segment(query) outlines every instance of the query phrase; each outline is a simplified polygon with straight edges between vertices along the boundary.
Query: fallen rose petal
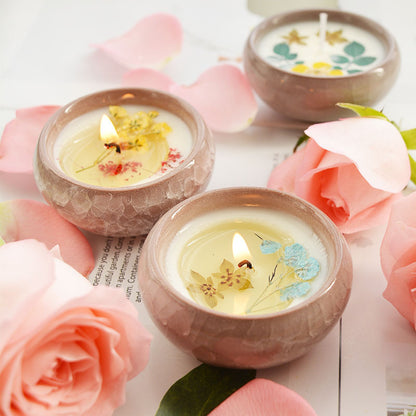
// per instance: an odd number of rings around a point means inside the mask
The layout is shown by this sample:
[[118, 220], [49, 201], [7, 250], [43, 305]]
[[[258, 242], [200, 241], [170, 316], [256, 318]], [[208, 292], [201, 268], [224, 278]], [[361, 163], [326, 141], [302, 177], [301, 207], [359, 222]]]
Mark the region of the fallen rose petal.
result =
[[114, 60], [127, 68], [132, 69], [143, 67], [147, 67], [159, 69], [165, 65], [172, 57], [180, 52], [182, 45], [182, 28], [180, 23], [177, 18], [171, 15], [163, 13], [158, 13], [146, 17], [142, 19], [130, 30], [122, 36], [109, 40], [101, 44], [93, 45], [104, 52]]
[[121, 290], [102, 286], [94, 287], [85, 279], [67, 264], [53, 257], [42, 243], [32, 240], [25, 240], [0, 246], [0, 263], [2, 267], [2, 278], [0, 282], [0, 312], [6, 307], [12, 311], [13, 320], [8, 313], [0, 313], [0, 413], [9, 415], [70, 416], [110, 416], [116, 407], [125, 402], [125, 382], [140, 373], [147, 364], [151, 337], [137, 319], [137, 312]]
[[249, 382], [234, 393], [210, 413], [209, 416], [270, 416], [274, 415], [283, 416], [317, 416], [313, 409], [303, 398], [293, 391], [283, 386], [266, 379], [257, 378]]
[[170, 88], [170, 91], [186, 100], [194, 106], [200, 113], [206, 122], [208, 126], [217, 131], [230, 132], [236, 132], [244, 129], [250, 125], [254, 119], [257, 112], [257, 104], [249, 83], [245, 75], [236, 67], [232, 65], [219, 65], [211, 68], [204, 72], [195, 83], [189, 86], [185, 86], [175, 85]]
[[[394, 193], [399, 192], [406, 186], [410, 179], [410, 165], [406, 146], [397, 128], [384, 119], [359, 117], [325, 123], [321, 123], [310, 126], [305, 132], [308, 136], [313, 138], [318, 145], [324, 149], [348, 157], [357, 167], [359, 171], [372, 187]], [[381, 154], [389, 157], [380, 157]]]
[[31, 173], [33, 170], [32, 161], [39, 135], [45, 123], [56, 110], [59, 109], [59, 106], [40, 106], [30, 108], [20, 109], [16, 111], [16, 118], [8, 123], [4, 129], [0, 143], [0, 171], [18, 173]]
[[46, 244], [49, 249], [52, 249], [55, 245], [59, 245], [60, 252], [64, 261], [70, 264], [80, 273], [86, 276], [93, 270], [95, 261], [91, 247], [87, 240], [80, 230], [62, 217], [50, 206], [40, 202], [29, 200], [15, 200], [0, 203], [0, 235], [6, 243], [26, 239], [36, 239]]
[[155, 89], [168, 92], [174, 83], [172, 79], [166, 75], [158, 71], [146, 68], [140, 68], [128, 72], [123, 76], [122, 85], [139, 88], [146, 88]]
[[387, 278], [392, 272], [394, 265], [401, 257], [405, 253], [416, 246], [416, 193], [411, 193], [394, 204], [392, 207], [388, 224], [381, 246], [381, 263], [383, 271]]
[[245, 75], [235, 65], [216, 65], [203, 72], [196, 82], [189, 86], [178, 85], [168, 77], [156, 71], [139, 69], [126, 74], [123, 79], [123, 86], [161, 89], [185, 100], [195, 107], [210, 128], [217, 131], [226, 132], [236, 132], [247, 128], [255, 118], [258, 108], [253, 92]]

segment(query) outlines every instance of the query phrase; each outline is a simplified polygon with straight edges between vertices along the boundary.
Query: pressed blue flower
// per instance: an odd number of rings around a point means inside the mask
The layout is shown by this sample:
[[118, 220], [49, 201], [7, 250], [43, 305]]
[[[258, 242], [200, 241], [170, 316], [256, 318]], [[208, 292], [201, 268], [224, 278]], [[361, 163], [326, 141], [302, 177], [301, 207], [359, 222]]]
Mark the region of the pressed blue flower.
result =
[[307, 294], [311, 287], [310, 283], [306, 282], [297, 282], [287, 287], [280, 292], [280, 298], [282, 301], [286, 301], [294, 299], [303, 296]]
[[284, 261], [286, 265], [296, 268], [300, 267], [307, 262], [307, 253], [305, 248], [299, 243], [295, 243], [295, 244], [285, 247], [284, 252]]
[[305, 263], [298, 268], [296, 268], [296, 272], [299, 277], [304, 280], [309, 280], [313, 278], [319, 273], [320, 269], [320, 265], [318, 261], [314, 258], [310, 257]]
[[262, 253], [265, 254], [272, 254], [276, 252], [281, 248], [281, 244], [277, 242], [270, 240], [262, 240], [262, 242], [260, 248]]

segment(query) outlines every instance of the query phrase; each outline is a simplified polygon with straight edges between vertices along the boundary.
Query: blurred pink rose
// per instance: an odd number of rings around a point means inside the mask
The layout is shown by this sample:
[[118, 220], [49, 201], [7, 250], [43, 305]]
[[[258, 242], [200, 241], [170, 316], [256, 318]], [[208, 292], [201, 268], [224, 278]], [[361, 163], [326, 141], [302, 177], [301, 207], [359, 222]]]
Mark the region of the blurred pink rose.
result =
[[393, 204], [390, 217], [384, 238], [380, 249], [381, 263], [383, 270], [388, 282], [387, 287], [384, 293], [384, 297], [393, 304], [396, 309], [411, 323], [416, 331], [416, 193], [413, 193]]
[[137, 312], [121, 291], [105, 287], [94, 287], [81, 275], [64, 262], [54, 257], [43, 244], [34, 240], [23, 240], [0, 246], [0, 264], [2, 273], [0, 281], [0, 414], [4, 416], [39, 416], [78, 415], [99, 416], [111, 415], [114, 409], [125, 401], [125, 382], [139, 373], [147, 364], [149, 352], [150, 336], [137, 320]]
[[313, 125], [304, 132], [311, 137], [304, 148], [294, 154], [274, 169], [269, 179], [268, 187], [293, 193], [315, 205], [330, 217], [343, 233], [352, 233], [379, 225], [387, 220], [392, 203], [401, 196], [401, 191], [407, 184], [410, 178], [410, 164], [405, 144], [398, 130], [390, 123], [384, 120], [375, 118], [352, 118], [343, 120]]

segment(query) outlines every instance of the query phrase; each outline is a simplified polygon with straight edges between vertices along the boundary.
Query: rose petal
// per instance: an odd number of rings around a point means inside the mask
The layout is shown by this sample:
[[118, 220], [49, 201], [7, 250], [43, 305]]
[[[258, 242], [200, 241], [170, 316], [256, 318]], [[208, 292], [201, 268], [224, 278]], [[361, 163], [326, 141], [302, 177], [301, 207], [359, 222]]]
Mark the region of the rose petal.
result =
[[31, 173], [33, 169], [32, 165], [33, 157], [39, 135], [44, 125], [49, 118], [60, 106], [41, 106], [16, 110], [16, 118], [8, 123], [4, 129], [0, 143], [0, 171], [18, 173]]
[[130, 69], [142, 67], [159, 68], [163, 67], [172, 57], [180, 52], [182, 45], [182, 28], [180, 23], [176, 17], [165, 13], [158, 13], [146, 17], [142, 19], [130, 30], [122, 36], [109, 40], [101, 44], [92, 45], [103, 51], [113, 59], [122, 65]]
[[381, 262], [383, 272], [388, 280], [393, 268], [402, 255], [416, 246], [416, 193], [412, 193], [407, 196], [402, 198], [392, 206], [390, 216], [385, 234], [380, 248]]
[[383, 294], [383, 295], [398, 311], [405, 318], [416, 328], [416, 322], [415, 318], [416, 310], [416, 304], [412, 290], [416, 290], [416, 254], [414, 248], [406, 253], [402, 258], [399, 264], [396, 264], [392, 272], [388, 277], [388, 284]]
[[168, 92], [174, 83], [172, 79], [162, 73], [161, 72], [146, 68], [140, 68], [128, 72], [123, 76], [122, 85], [129, 87], [148, 88], [160, 90]]
[[[42, 294], [53, 282], [54, 262], [47, 249], [44, 245], [34, 240], [27, 240], [23, 242], [6, 244], [0, 247], [0, 261], [2, 277], [0, 280], [0, 356], [7, 340], [16, 326], [17, 328], [25, 318], [27, 307], [37, 300]], [[22, 254], [21, 247], [25, 249], [25, 255], [23, 259]], [[36, 283], [33, 282], [33, 276], [36, 276]]]
[[343, 155], [350, 159], [370, 185], [378, 189], [394, 193], [399, 192], [406, 186], [410, 178], [410, 165], [405, 144], [398, 130], [390, 123], [382, 119], [359, 117], [312, 125], [304, 133], [313, 138], [319, 146], [329, 151]]
[[231, 132], [236, 132], [244, 129], [250, 125], [254, 119], [257, 112], [257, 104], [249, 83], [246, 77], [237, 67], [230, 65], [219, 65], [211, 68], [204, 72], [194, 84], [190, 86], [183, 86], [175, 85], [171, 87], [170, 91], [186, 100], [190, 103], [199, 111], [209, 127], [216, 131]]
[[181, 97], [195, 107], [210, 128], [217, 131], [228, 132], [234, 132], [242, 130], [249, 126], [254, 119], [258, 109], [256, 101], [247, 78], [237, 67], [230, 65], [217, 65], [205, 71], [194, 84], [187, 86], [182, 86], [175, 83], [168, 77], [155, 71], [141, 69], [127, 73], [123, 79], [123, 85], [129, 86], [160, 89]]
[[242, 387], [230, 396], [209, 414], [209, 416], [238, 416], [242, 415], [249, 416], [270, 416], [274, 415], [285, 416], [317, 416], [313, 409], [303, 398], [293, 391], [283, 386], [266, 379], [257, 378], [249, 382]]
[[59, 245], [62, 258], [82, 274], [86, 276], [91, 272], [94, 267], [95, 262], [92, 250], [90, 245], [85, 237], [79, 229], [59, 215], [53, 208], [40, 202], [29, 200], [14, 200], [0, 203], [0, 236], [7, 242], [28, 239], [36, 239], [46, 244], [49, 249], [52, 249], [55, 245]]

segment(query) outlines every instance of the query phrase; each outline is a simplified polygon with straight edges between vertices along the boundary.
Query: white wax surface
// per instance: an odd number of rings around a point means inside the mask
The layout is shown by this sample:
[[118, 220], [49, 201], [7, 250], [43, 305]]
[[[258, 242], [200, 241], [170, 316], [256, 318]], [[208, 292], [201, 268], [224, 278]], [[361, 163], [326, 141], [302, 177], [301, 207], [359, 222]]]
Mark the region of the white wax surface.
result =
[[278, 214], [274, 211], [261, 208], [247, 207], [239, 207], [220, 210], [203, 215], [192, 220], [182, 229], [178, 233], [174, 238], [169, 246], [165, 262], [167, 277], [170, 283], [184, 296], [193, 301], [185, 287], [181, 278], [178, 273], [178, 260], [186, 244], [197, 234], [219, 223], [241, 221], [258, 222], [266, 226], [279, 231], [292, 237], [295, 242], [301, 244], [307, 251], [309, 256], [314, 257], [320, 264], [320, 271], [318, 275], [311, 284], [312, 288], [303, 298], [294, 299], [289, 308], [294, 306], [316, 293], [327, 279], [328, 271], [328, 262], [326, 249], [319, 238], [307, 224], [292, 215], [282, 212]]
[[[180, 152], [183, 158], [187, 157], [191, 151], [193, 143], [192, 136], [190, 130], [184, 121], [177, 116], [165, 110], [152, 106], [125, 105], [121, 106], [131, 114], [141, 111], [147, 112], [156, 110], [159, 114], [155, 122], [165, 122], [171, 127], [172, 131], [167, 134], [167, 140], [170, 148], [174, 148]], [[93, 132], [99, 134], [100, 122], [103, 114], [109, 115], [108, 107], [104, 107], [84, 114], [68, 123], [61, 131], [56, 141], [54, 148], [54, 157], [57, 162], [57, 166], [62, 170], [59, 161], [59, 157], [61, 150], [64, 145], [75, 137], [81, 138]], [[159, 172], [144, 180], [140, 181], [141, 184], [155, 179], [170, 171], [169, 170], [163, 173]], [[129, 186], [135, 186], [134, 182]]]
[[[382, 42], [371, 33], [353, 25], [328, 21], [326, 30], [331, 33], [342, 30], [341, 36], [347, 40], [346, 42], [337, 42], [331, 45], [327, 42], [321, 44], [319, 37], [319, 21], [309, 21], [299, 22], [278, 27], [270, 31], [258, 42], [257, 49], [258, 54], [266, 60], [270, 64], [288, 72], [292, 72], [292, 68], [296, 62], [301, 62], [312, 69], [313, 64], [317, 62], [324, 62], [345, 69], [344, 75], [349, 75], [348, 70], [359, 70], [363, 72], [368, 70], [376, 66], [384, 58], [386, 53]], [[295, 59], [285, 60], [273, 52], [275, 45], [284, 42], [289, 42], [282, 36], [287, 36], [294, 29], [298, 31], [299, 36], [307, 36], [301, 40], [307, 45], [302, 45], [296, 42], [288, 43], [291, 54], [298, 54]], [[358, 42], [364, 46], [365, 50], [360, 57], [375, 57], [376, 59], [372, 64], [362, 66], [352, 63], [354, 58], [345, 53], [344, 49], [350, 42]], [[334, 62], [330, 57], [335, 55], [342, 56], [349, 58], [350, 63], [341, 63]], [[329, 74], [322, 76], [331, 76]]]

